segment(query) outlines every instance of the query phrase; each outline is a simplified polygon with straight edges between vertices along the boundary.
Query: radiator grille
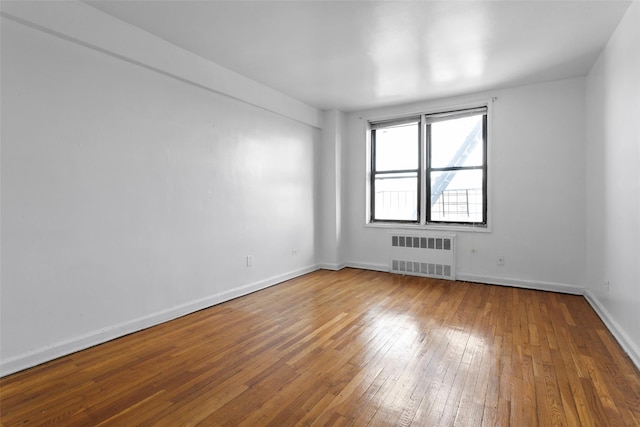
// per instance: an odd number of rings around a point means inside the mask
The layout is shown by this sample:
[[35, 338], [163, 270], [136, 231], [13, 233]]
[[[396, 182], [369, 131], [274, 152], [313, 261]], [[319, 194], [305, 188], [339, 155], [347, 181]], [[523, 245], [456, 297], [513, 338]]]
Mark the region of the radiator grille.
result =
[[390, 241], [390, 269], [391, 273], [414, 275], [455, 280], [455, 235], [448, 235], [392, 233]]

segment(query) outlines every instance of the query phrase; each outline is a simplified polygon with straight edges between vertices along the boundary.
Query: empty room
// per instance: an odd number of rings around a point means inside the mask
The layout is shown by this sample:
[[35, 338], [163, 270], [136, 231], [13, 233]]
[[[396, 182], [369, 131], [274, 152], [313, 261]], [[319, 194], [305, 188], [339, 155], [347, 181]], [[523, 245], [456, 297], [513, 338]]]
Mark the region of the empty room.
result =
[[296, 426], [640, 426], [640, 1], [173, 1], [0, 1], [0, 167], [0, 426]]

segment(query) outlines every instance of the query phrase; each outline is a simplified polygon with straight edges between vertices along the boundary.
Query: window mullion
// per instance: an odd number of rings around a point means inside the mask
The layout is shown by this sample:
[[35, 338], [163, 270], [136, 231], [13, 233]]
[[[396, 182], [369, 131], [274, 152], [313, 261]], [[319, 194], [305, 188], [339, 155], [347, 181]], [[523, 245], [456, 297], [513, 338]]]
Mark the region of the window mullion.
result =
[[420, 169], [420, 181], [421, 187], [419, 204], [420, 210], [420, 216], [419, 220], [421, 225], [425, 225], [427, 222], [427, 217], [429, 210], [427, 204], [427, 196], [428, 182], [427, 178], [428, 174], [426, 167], [427, 167], [427, 158], [428, 152], [427, 148], [426, 125], [426, 115], [422, 114], [420, 121], [420, 159], [419, 163]]
[[430, 171], [433, 172], [441, 172], [454, 171], [475, 170], [484, 170], [486, 166], [451, 166], [453, 167], [449, 167], [431, 168]]
[[376, 165], [375, 161], [376, 157], [376, 131], [372, 129], [371, 136], [371, 146], [370, 183], [370, 188], [371, 192], [370, 197], [370, 221], [374, 221], [376, 217], [375, 214], [375, 187]]
[[417, 168], [413, 169], [409, 169], [395, 170], [373, 171], [377, 175], [391, 174], [408, 173], [419, 173], [420, 169], [421, 168]]
[[426, 153], [425, 160], [425, 203], [425, 224], [431, 223], [431, 124], [427, 120], [425, 115], [424, 127], [425, 143], [425, 149]]

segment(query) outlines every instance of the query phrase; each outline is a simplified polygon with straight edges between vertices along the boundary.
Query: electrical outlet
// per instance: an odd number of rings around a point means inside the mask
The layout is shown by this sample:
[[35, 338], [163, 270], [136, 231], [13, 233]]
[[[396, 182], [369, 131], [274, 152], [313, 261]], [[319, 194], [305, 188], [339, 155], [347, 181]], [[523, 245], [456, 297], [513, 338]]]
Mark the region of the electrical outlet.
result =
[[251, 255], [247, 255], [246, 258], [246, 265], [247, 267], [251, 267], [252, 265], [252, 257]]
[[604, 283], [604, 289], [606, 293], [607, 291], [607, 294], [610, 290], [610, 283], [607, 279]]
[[294, 256], [298, 254], [298, 250], [297, 248], [293, 248], [291, 254], [292, 252], [292, 256]]
[[503, 256], [498, 256], [497, 259], [497, 265], [499, 265], [501, 266], [505, 264], [505, 257]]

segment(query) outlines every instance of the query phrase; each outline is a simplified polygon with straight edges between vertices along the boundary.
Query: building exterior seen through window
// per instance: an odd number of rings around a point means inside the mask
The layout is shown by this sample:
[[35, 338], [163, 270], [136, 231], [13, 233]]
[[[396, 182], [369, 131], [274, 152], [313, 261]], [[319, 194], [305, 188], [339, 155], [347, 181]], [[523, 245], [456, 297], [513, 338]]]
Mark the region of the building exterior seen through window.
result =
[[445, 112], [370, 123], [371, 134], [370, 197], [371, 222], [398, 222], [422, 224], [446, 224], [487, 226], [487, 106], [476, 108]]

